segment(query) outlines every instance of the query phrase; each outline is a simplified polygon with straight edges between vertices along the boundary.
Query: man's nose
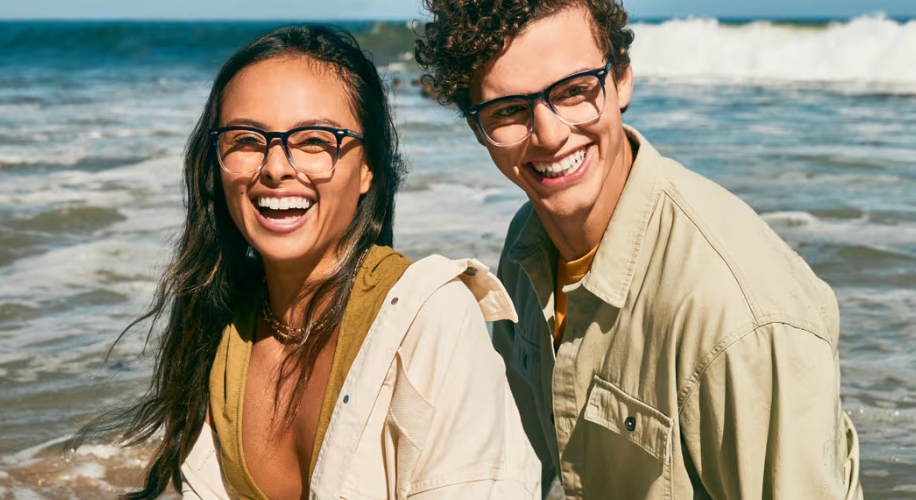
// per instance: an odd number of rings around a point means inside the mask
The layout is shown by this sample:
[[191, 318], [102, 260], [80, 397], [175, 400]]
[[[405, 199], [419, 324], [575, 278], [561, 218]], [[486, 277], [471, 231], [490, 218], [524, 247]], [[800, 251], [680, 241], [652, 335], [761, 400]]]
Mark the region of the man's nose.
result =
[[540, 149], [555, 150], [564, 144], [570, 135], [570, 127], [557, 116], [546, 102], [540, 100], [535, 103], [532, 112], [532, 130], [531, 134], [530, 145]]

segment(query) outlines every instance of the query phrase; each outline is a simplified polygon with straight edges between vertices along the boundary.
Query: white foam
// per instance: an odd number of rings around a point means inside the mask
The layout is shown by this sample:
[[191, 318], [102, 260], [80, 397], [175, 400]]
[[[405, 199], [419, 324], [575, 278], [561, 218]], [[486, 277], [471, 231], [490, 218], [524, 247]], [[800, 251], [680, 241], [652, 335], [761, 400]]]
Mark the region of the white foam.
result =
[[102, 465], [94, 463], [85, 463], [78, 465], [68, 472], [61, 475], [60, 480], [70, 480], [79, 477], [93, 479], [103, 479], [106, 474], [106, 470]]
[[783, 211], [781, 212], [774, 212], [762, 214], [761, 216], [768, 224], [775, 225], [786, 225], [793, 226], [814, 224], [818, 221], [817, 217], [807, 212], [795, 211]]
[[762, 218], [777, 230], [780, 235], [793, 241], [815, 241], [848, 246], [866, 246], [887, 251], [908, 254], [916, 237], [916, 224], [906, 223], [891, 225], [873, 223], [867, 211], [860, 218], [843, 220], [821, 219], [807, 212], [793, 211], [764, 213], [760, 214]]
[[713, 19], [690, 18], [669, 21], [656, 25], [638, 23], [632, 26], [637, 37], [631, 49], [632, 66], [637, 77], [675, 78], [680, 80], [774, 82], [835, 82], [873, 90], [878, 87], [885, 91], [916, 92], [916, 21], [901, 23], [877, 14], [817, 27], [777, 24], [763, 21], [739, 25], [724, 25]]
[[399, 194], [395, 227], [395, 246], [401, 251], [415, 257], [422, 257], [433, 252], [442, 254], [452, 258], [475, 257], [495, 270], [508, 225], [516, 211], [526, 198], [521, 191], [513, 186], [508, 188], [473, 188], [461, 185], [432, 184], [428, 189], [405, 192]]
[[77, 450], [75, 454], [82, 456], [92, 456], [103, 459], [108, 459], [123, 454], [123, 448], [113, 445], [84, 445]]

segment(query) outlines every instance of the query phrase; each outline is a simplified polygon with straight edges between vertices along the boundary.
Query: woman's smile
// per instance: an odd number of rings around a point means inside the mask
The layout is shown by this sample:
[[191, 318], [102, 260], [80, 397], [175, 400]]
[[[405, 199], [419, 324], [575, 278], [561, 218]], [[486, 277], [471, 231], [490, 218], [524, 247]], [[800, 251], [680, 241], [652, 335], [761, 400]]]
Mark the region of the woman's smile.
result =
[[273, 196], [261, 195], [252, 198], [253, 207], [258, 213], [258, 220], [267, 231], [283, 234], [293, 232], [301, 227], [306, 223], [311, 210], [317, 203], [313, 198], [304, 196], [278, 194]]

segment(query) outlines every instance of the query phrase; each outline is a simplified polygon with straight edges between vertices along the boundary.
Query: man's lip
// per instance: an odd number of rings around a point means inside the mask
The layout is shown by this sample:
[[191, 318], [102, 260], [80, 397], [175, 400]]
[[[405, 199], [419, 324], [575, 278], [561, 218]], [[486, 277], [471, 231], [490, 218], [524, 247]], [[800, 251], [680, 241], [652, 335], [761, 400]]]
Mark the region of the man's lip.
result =
[[585, 157], [579, 167], [571, 173], [564, 176], [551, 178], [540, 175], [534, 168], [532, 164], [528, 163], [525, 164], [525, 170], [528, 170], [525, 175], [531, 176], [538, 184], [546, 188], [551, 189], [562, 188], [576, 183], [584, 177], [587, 171], [591, 169], [591, 164], [594, 160], [596, 149], [593, 143], [585, 147]]
[[555, 163], [563, 160], [573, 154], [583, 149], [587, 150], [594, 144], [585, 144], [568, 151], [564, 154], [557, 154], [549, 156], [527, 158], [524, 163], [529, 166], [536, 162], [541, 163]]

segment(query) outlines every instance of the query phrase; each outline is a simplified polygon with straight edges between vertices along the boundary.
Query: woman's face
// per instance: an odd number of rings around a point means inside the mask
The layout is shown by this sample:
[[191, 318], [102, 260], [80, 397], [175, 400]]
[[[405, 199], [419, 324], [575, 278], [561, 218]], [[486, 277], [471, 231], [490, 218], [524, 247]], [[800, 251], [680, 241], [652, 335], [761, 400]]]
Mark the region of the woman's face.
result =
[[[268, 265], [302, 262], [316, 266], [324, 259], [332, 256], [346, 229], [354, 218], [359, 197], [370, 189], [372, 174], [366, 162], [361, 140], [346, 136], [340, 145], [339, 158], [333, 171], [321, 174], [306, 174], [290, 165], [280, 139], [271, 141], [264, 165], [259, 171], [247, 174], [237, 174], [221, 169], [223, 188], [231, 217], [249, 244], [257, 250]], [[253, 64], [240, 71], [225, 88], [218, 126], [250, 126], [269, 132], [283, 132], [300, 127], [314, 125], [342, 128], [363, 133], [360, 123], [353, 114], [345, 83], [326, 65], [303, 56], [276, 57]]]

